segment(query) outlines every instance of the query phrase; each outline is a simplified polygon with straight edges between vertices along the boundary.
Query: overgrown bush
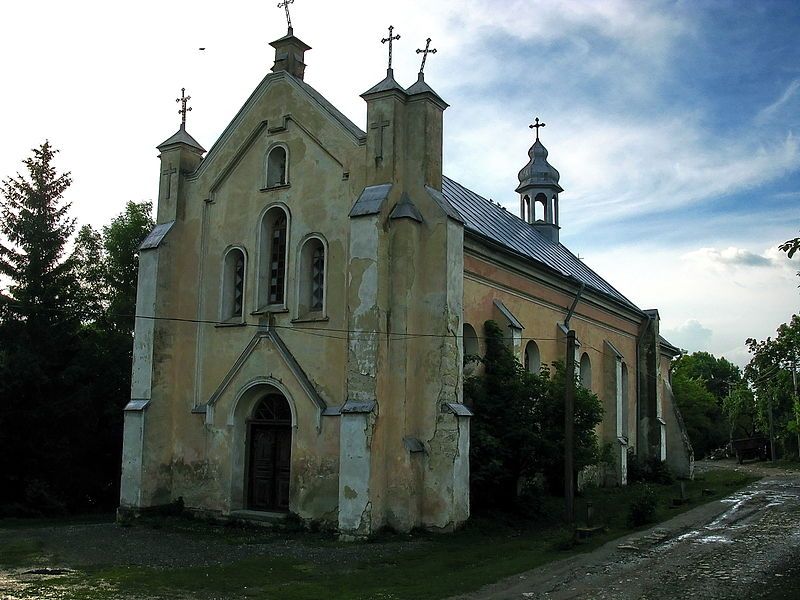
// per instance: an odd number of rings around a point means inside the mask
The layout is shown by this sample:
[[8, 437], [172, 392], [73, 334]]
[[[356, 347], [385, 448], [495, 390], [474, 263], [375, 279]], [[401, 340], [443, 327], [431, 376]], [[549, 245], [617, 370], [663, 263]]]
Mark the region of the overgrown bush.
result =
[[[527, 502], [537, 503], [538, 489], [529, 485], [543, 474], [547, 492], [563, 493], [564, 461], [564, 396], [566, 375], [563, 363], [554, 363], [553, 368], [533, 374], [527, 372], [506, 345], [502, 330], [494, 321], [483, 324], [488, 348], [482, 360], [484, 374], [467, 378], [464, 385], [464, 401], [475, 410], [471, 423], [470, 458], [471, 482], [471, 496], [473, 508], [528, 508]], [[599, 461], [599, 450], [595, 427], [602, 421], [602, 406], [596, 395], [576, 384], [575, 397], [575, 424], [574, 473]]]
[[647, 483], [638, 487], [632, 500], [629, 506], [628, 522], [631, 527], [638, 527], [655, 521], [657, 502], [656, 496], [652, 488]]
[[651, 483], [667, 485], [674, 482], [674, 476], [665, 462], [661, 461], [659, 457], [653, 456], [646, 458], [639, 457], [632, 448], [628, 450], [627, 469], [628, 481], [631, 483]]

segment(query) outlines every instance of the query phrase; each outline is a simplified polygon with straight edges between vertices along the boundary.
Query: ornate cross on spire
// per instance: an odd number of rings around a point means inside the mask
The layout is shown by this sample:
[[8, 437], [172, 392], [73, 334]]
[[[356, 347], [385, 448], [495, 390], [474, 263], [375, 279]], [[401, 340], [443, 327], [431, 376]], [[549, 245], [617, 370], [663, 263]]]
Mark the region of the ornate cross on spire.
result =
[[539, 123], [539, 119], [537, 116], [535, 119], [535, 124], [533, 124], [529, 125], [529, 128], [535, 128], [536, 130], [536, 140], [539, 140], [539, 129], [540, 127], [544, 127], [547, 125], [543, 122]]
[[433, 54], [437, 53], [437, 49], [429, 49], [431, 38], [427, 38], [426, 45], [424, 49], [417, 49], [416, 52], [418, 54], [422, 53], [423, 57], [420, 70], [420, 73], [423, 73], [428, 53]]
[[187, 106], [188, 101], [191, 100], [191, 96], [185, 96], [185, 88], [181, 88], [181, 97], [176, 99], [176, 102], [181, 103], [181, 109], [178, 111], [182, 118], [181, 123], [181, 127], [185, 128], [186, 120], [186, 116], [188, 112], [192, 111], [192, 108]]
[[289, 5], [295, 1], [293, 0], [284, 0], [277, 5], [278, 8], [284, 8], [285, 10], [286, 17], [288, 28], [291, 32], [292, 26], [291, 19], [289, 9]]
[[401, 36], [399, 34], [394, 36], [392, 35], [394, 27], [390, 25], [388, 29], [389, 29], [389, 37], [381, 39], [381, 43], [383, 44], [387, 42], [389, 43], [389, 54], [388, 69], [392, 69], [392, 44], [394, 40], [399, 40]]

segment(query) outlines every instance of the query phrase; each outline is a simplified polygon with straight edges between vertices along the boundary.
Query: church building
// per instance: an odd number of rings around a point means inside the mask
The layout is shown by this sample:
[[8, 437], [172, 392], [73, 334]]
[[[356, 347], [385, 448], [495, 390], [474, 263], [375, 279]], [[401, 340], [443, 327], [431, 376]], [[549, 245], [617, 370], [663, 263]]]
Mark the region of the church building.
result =
[[395, 80], [390, 62], [386, 77], [362, 94], [367, 110], [365, 129], [354, 124], [305, 81], [305, 53], [312, 49], [290, 29], [274, 43], [275, 64], [208, 152], [186, 131], [186, 96], [179, 131], [161, 144], [157, 225], [140, 247], [131, 401], [126, 405], [120, 511], [134, 512], [182, 499], [186, 507], [201, 514], [242, 519], [277, 518], [288, 512], [336, 527], [344, 538], [364, 537], [380, 528], [452, 530], [469, 518], [469, 452], [471, 411], [462, 402], [463, 378], [477, 367], [463, 358], [483, 353], [482, 324], [492, 318], [507, 331], [508, 345], [531, 372], [565, 357], [567, 328], [576, 331], [580, 382], [601, 398], [606, 413], [598, 431], [600, 442], [611, 445], [615, 464], [594, 476], [606, 484], [625, 485], [627, 449], [665, 460], [680, 474], [691, 474], [691, 450], [668, 383], [669, 360], [679, 352], [659, 336], [659, 312], [640, 309], [559, 242], [561, 182], [538, 135], [509, 190], [520, 197], [519, 217], [443, 175], [443, 115], [448, 105], [425, 80], [422, 66], [416, 82], [406, 89]]

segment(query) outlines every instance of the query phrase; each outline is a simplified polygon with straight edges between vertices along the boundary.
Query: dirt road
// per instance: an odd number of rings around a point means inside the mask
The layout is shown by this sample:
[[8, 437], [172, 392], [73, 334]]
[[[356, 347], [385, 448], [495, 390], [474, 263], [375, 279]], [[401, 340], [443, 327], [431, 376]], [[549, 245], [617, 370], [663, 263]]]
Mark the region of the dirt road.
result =
[[[690, 598], [695, 599], [795, 599], [800, 597], [800, 473], [768, 469], [757, 463], [740, 467], [731, 462], [714, 462], [712, 466], [745, 470], [765, 478], [725, 499], [696, 508], [650, 530], [616, 540], [591, 553], [551, 564], [508, 579], [469, 595], [461, 596], [460, 600], [490, 600], [511, 599], [556, 600], [579, 599], [650, 600]], [[700, 463], [698, 469], [701, 473], [708, 465]]]

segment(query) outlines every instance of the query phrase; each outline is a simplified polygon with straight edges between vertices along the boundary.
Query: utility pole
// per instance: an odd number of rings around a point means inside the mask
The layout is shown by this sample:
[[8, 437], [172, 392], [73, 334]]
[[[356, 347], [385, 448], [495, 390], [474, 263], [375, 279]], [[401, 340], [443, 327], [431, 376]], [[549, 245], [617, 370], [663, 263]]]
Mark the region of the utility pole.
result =
[[775, 392], [773, 391], [769, 398], [769, 420], [770, 442], [770, 447], [771, 461], [774, 462], [775, 460], [775, 448], [774, 437], [773, 414], [773, 401], [775, 398]]
[[570, 524], [574, 523], [574, 461], [573, 457], [574, 435], [574, 408], [575, 386], [575, 356], [576, 336], [575, 331], [570, 329], [567, 334], [566, 343], [566, 353], [565, 410], [565, 437], [564, 450], [565, 468], [564, 473], [566, 521]]
[[[792, 375], [794, 391], [794, 403], [795, 421], [796, 425], [800, 425], [800, 404], [798, 400], [797, 364], [796, 360], [792, 364]], [[800, 427], [796, 427], [796, 433], [798, 449], [798, 459], [800, 459]]]

